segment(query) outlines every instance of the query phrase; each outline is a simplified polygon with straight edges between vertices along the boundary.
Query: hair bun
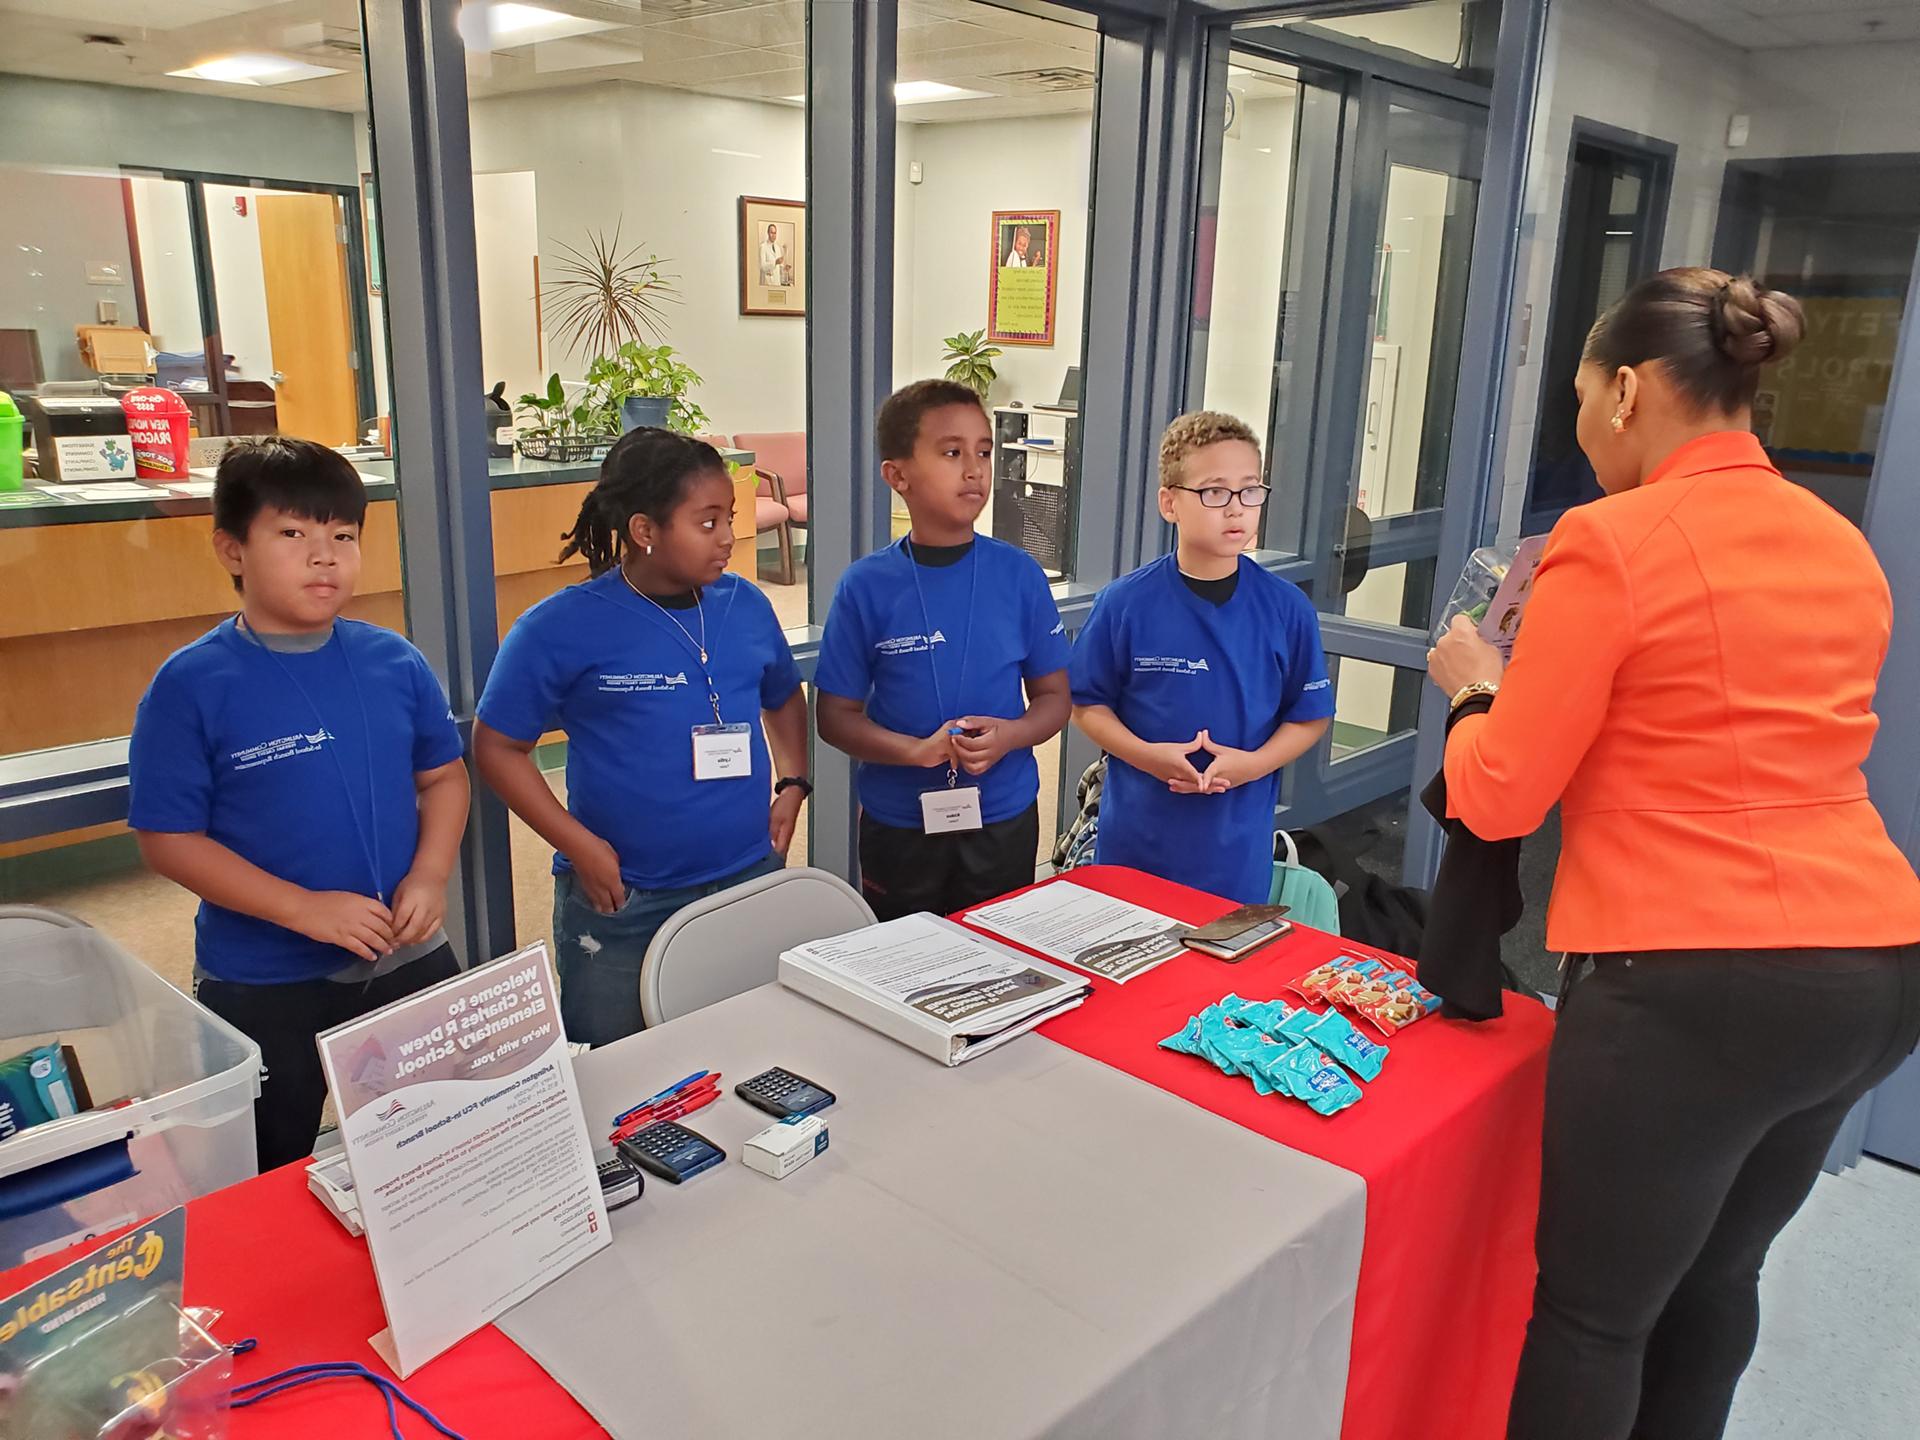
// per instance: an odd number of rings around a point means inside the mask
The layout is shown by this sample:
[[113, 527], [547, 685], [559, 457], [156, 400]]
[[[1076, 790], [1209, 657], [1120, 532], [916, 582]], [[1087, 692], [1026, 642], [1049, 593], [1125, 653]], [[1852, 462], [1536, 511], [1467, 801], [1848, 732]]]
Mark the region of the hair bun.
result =
[[1804, 317], [1798, 301], [1783, 292], [1764, 290], [1750, 275], [1730, 278], [1712, 302], [1713, 329], [1721, 352], [1737, 364], [1747, 369], [1782, 360], [1798, 344], [1804, 332]]

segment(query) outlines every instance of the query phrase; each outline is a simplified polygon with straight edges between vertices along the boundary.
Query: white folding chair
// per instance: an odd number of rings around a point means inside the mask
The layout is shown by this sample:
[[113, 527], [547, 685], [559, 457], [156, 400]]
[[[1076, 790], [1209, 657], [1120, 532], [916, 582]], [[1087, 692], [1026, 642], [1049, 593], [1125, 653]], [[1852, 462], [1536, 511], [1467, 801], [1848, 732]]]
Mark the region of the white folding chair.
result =
[[87, 922], [60, 910], [28, 904], [0, 904], [0, 942], [28, 937], [47, 929], [87, 928]]
[[813, 867], [785, 869], [695, 902], [677, 913], [658, 930], [644, 957], [639, 980], [641, 1008], [646, 1025], [653, 1026], [776, 979], [779, 953], [797, 945], [874, 925], [876, 917], [859, 893], [838, 877]]

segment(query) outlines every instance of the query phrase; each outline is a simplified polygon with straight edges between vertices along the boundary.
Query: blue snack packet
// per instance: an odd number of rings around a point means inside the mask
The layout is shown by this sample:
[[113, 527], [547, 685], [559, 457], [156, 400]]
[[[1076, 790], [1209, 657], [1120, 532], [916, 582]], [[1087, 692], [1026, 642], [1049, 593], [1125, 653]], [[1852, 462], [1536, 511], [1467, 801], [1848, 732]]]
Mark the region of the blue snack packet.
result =
[[1287, 1051], [1276, 1072], [1288, 1093], [1322, 1115], [1330, 1116], [1358, 1102], [1363, 1097], [1359, 1086], [1313, 1044], [1304, 1044]]
[[1387, 1047], [1362, 1035], [1345, 1016], [1335, 1011], [1331, 1011], [1316, 1018], [1304, 1028], [1303, 1039], [1319, 1048], [1352, 1070], [1364, 1080], [1371, 1082], [1378, 1077], [1389, 1052]]
[[1296, 1012], [1283, 1001], [1276, 999], [1265, 1001], [1250, 1001], [1230, 994], [1218, 1002], [1221, 1009], [1231, 1017], [1254, 1026], [1276, 1040], [1280, 1040], [1283, 1021]]
[[1200, 1047], [1199, 1030], [1200, 1022], [1198, 1016], [1189, 1019], [1181, 1031], [1158, 1042], [1159, 1047], [1200, 1058], [1207, 1058]]
[[61, 1046], [48, 1043], [0, 1062], [0, 1140], [4, 1140], [29, 1127], [79, 1113]]
[[1243, 1023], [1231, 1020], [1219, 1007], [1210, 1007], [1202, 1016], [1202, 1038], [1222, 1070], [1244, 1075], [1253, 1085], [1257, 1094], [1264, 1096], [1274, 1093], [1277, 1088], [1269, 1073], [1271, 1063], [1266, 1052], [1275, 1048], [1264, 1032]]

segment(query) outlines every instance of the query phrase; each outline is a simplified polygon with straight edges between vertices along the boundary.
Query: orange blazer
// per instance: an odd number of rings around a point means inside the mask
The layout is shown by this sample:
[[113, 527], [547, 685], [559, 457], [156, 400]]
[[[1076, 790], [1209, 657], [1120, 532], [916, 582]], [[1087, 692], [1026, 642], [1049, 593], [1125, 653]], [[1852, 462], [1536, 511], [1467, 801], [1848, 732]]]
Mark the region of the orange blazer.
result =
[[1683, 445], [1639, 488], [1571, 510], [1556, 527], [1539, 568], [1512, 661], [1490, 711], [1454, 725], [1444, 760], [1450, 813], [1486, 840], [1532, 833], [1556, 801], [1562, 805], [1563, 843], [1548, 919], [1548, 946], [1573, 953], [1716, 948], [1887, 947], [1920, 941], [1920, 883], [1870, 801], [1861, 767], [1878, 727], [1871, 704], [1893, 623], [1890, 589], [1864, 536], [1823, 502], [1779, 475], [1752, 434], [1722, 431]]

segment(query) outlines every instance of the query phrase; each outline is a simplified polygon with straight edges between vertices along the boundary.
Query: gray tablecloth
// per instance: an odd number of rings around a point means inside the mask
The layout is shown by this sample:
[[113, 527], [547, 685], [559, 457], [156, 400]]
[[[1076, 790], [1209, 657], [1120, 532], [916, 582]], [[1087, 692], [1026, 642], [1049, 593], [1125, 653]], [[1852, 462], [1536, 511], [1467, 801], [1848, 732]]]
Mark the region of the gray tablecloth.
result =
[[[722, 1070], [724, 1098], [685, 1122], [728, 1151], [728, 1163], [677, 1188], [650, 1178], [644, 1198], [613, 1215], [614, 1244], [519, 1306], [498, 1323], [616, 1437], [831, 1437], [835, 1440], [1050, 1437], [1336, 1440], [1341, 1422], [1366, 1196], [1359, 1177], [1270, 1141], [1035, 1035], [952, 1070], [772, 985], [585, 1056], [576, 1064], [591, 1129], [603, 1137], [612, 1114], [703, 1066]], [[734, 1082], [779, 1064], [834, 1089], [829, 1151], [781, 1182], [746, 1169], [739, 1147], [768, 1120], [731, 1093]]]

